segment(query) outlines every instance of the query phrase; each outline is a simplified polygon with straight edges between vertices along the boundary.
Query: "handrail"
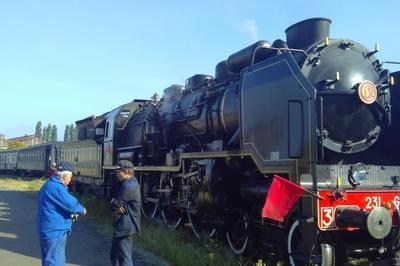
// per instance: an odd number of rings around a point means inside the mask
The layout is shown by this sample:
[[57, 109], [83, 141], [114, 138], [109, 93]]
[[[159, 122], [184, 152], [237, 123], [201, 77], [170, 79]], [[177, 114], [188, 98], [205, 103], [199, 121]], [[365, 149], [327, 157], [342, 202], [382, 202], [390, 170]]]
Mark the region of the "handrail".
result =
[[270, 47], [262, 46], [257, 46], [253, 53], [252, 60], [252, 64], [250, 65], [254, 65], [255, 58], [256, 52], [260, 49], [264, 49], [275, 50], [279, 52], [282, 50], [285, 51], [294, 52], [298, 52], [303, 53], [307, 58], [308, 56], [308, 55], [305, 51], [300, 49], [286, 48], [279, 48], [268, 46]]

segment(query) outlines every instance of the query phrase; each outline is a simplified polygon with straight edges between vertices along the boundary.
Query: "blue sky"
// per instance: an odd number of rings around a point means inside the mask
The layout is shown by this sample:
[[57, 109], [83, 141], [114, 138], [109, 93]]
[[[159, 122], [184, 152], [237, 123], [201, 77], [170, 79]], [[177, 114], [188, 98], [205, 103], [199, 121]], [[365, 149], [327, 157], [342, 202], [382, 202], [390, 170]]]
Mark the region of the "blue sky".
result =
[[[214, 66], [233, 53], [261, 39], [272, 42], [278, 38], [285, 39], [284, 30], [295, 22], [312, 17], [327, 17], [332, 20], [331, 37], [352, 39], [372, 49], [377, 41], [382, 51], [376, 55], [382, 60], [400, 61], [400, 51], [399, 47], [400, 33], [399, 19], [400, 0], [366, 1], [357, 0], [315, 1], [284, 0], [278, 1], [227, 1], [223, 0], [209, 1], [118, 1], [93, 0], [45, 1], [14, 0], [0, 2], [0, 132], [8, 138], [34, 133], [35, 123], [39, 120], [46, 124], [57, 124], [59, 140], [63, 135], [65, 125], [94, 114], [101, 114], [136, 98], [147, 99], [155, 92], [162, 94], [163, 89], [172, 84], [184, 84], [186, 78], [198, 73], [214, 75]], [[390, 69], [397, 70], [395, 65]]]

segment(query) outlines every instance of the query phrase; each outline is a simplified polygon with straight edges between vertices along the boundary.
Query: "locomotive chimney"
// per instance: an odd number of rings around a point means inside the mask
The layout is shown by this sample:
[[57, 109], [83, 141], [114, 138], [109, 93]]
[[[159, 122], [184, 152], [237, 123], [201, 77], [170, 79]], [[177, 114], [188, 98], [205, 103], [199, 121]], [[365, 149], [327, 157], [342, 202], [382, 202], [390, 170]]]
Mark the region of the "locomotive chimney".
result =
[[317, 42], [325, 40], [325, 38], [329, 37], [329, 33], [331, 20], [326, 18], [313, 18], [304, 20], [294, 24], [285, 30], [288, 47], [298, 49], [307, 50], [308, 47]]

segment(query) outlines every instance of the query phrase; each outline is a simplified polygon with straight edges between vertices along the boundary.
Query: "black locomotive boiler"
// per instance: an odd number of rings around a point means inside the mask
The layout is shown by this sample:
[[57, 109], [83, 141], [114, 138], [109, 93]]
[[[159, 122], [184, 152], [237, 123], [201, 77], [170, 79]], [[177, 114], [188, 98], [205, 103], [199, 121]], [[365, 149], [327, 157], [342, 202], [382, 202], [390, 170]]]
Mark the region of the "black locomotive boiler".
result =
[[[343, 263], [350, 257], [368, 257], [371, 261], [383, 260], [396, 264], [395, 255], [399, 248], [400, 159], [397, 155], [399, 144], [396, 134], [400, 120], [399, 103], [400, 96], [394, 80], [397, 73], [391, 74], [375, 56], [377, 49], [371, 51], [353, 40], [329, 38], [330, 19], [314, 18], [294, 24], [286, 30], [286, 41], [277, 40], [272, 43], [260, 41], [230, 56], [216, 66], [215, 77], [197, 74], [187, 79], [185, 86], [173, 85], [164, 90], [161, 101], [155, 96], [152, 101], [137, 101], [133, 108], [121, 107], [114, 112], [104, 133], [109, 136], [116, 131], [118, 137], [103, 147], [114, 157], [113, 163], [119, 159], [128, 159], [133, 162], [142, 187], [143, 215], [150, 220], [159, 208], [167, 227], [175, 228], [187, 217], [197, 237], [212, 236], [216, 231], [225, 235], [232, 250], [240, 255], [251, 242], [273, 247], [292, 265], [316, 264], [331, 265]], [[311, 193], [304, 193], [282, 221], [261, 218], [261, 212], [275, 174], [303, 187]], [[281, 195], [281, 200], [286, 201], [287, 195]], [[105, 127], [107, 120], [99, 126]]]

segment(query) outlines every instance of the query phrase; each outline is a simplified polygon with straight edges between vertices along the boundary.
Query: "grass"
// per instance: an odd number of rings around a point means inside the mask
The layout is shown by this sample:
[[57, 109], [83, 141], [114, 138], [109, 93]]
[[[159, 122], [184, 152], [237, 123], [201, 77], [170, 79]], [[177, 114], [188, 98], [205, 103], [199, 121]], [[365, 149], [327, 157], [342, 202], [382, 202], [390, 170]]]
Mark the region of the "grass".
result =
[[202, 243], [193, 237], [191, 233], [186, 231], [185, 228], [173, 231], [167, 229], [163, 226], [148, 223], [144, 223], [143, 229], [143, 233], [137, 236], [138, 241], [143, 247], [161, 255], [164, 258], [169, 261], [173, 261], [175, 265], [227, 265], [241, 265], [243, 260], [243, 259], [235, 256], [225, 247], [219, 243], [219, 241], [211, 239]]
[[86, 218], [87, 219], [100, 225], [101, 230], [103, 234], [110, 236], [112, 235], [112, 218], [110, 214], [109, 207], [108, 203], [104, 199], [100, 199], [95, 196], [85, 193], [81, 194], [73, 193], [78, 199], [79, 201], [88, 211]]
[[14, 178], [0, 178], [0, 187], [1, 189], [5, 189], [23, 191], [38, 191], [43, 184], [46, 180], [45, 178], [34, 178], [36, 179], [29, 178], [25, 178], [18, 177]]
[[[215, 266], [224, 265], [244, 265], [244, 258], [238, 257], [218, 241], [212, 240], [202, 243], [196, 239], [186, 228], [172, 231], [161, 225], [147, 222], [142, 219], [141, 233], [134, 236], [134, 242], [144, 249], [149, 250], [166, 260], [173, 263], [173, 265], [182, 266], [191, 265], [195, 266], [200, 265], [211, 265]], [[88, 209], [88, 213], [89, 219], [93, 219], [97, 224], [101, 225], [104, 234], [111, 235], [112, 230], [111, 226], [112, 222], [108, 204], [103, 199], [98, 199], [94, 196], [89, 194], [76, 195], [82, 204]]]

